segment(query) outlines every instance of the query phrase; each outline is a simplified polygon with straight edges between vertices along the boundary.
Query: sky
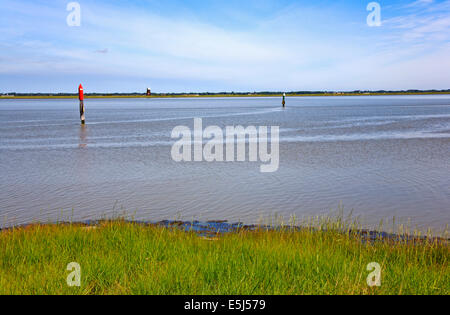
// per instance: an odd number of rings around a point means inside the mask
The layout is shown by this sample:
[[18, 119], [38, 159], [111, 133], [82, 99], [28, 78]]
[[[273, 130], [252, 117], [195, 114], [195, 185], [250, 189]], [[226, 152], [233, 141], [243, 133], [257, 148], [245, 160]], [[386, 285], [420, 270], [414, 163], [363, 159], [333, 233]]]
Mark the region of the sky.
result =
[[450, 89], [450, 0], [380, 0], [381, 26], [368, 25], [367, 18], [372, 13], [366, 9], [371, 0], [311, 0], [307, 1], [283, 0], [157, 0], [99, 1], [79, 0], [80, 26], [69, 26], [67, 19], [75, 10], [66, 10], [71, 1], [13, 0], [0, 0], [0, 92], [45, 93], [76, 92], [79, 83], [83, 83], [86, 92], [110, 93], [145, 92], [148, 86], [156, 93], [185, 92], [324, 91], [431, 89]]

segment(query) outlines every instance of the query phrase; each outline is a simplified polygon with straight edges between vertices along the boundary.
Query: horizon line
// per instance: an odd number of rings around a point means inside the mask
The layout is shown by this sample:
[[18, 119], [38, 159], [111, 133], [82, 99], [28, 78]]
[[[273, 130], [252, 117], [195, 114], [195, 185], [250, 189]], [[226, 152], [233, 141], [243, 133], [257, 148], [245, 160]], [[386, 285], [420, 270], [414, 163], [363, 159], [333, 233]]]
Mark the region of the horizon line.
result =
[[[337, 94], [342, 93], [346, 94], [365, 93], [409, 93], [450, 92], [450, 88], [448, 89], [429, 89], [421, 90], [423, 89], [383, 90], [385, 89], [377, 90], [316, 90], [282, 91], [230, 91], [212, 92], [208, 91], [198, 92], [151, 92], [151, 95], [217, 95], [222, 94], [229, 95], [238, 94], [236, 95], [269, 94], [284, 94], [282, 93], [291, 94]], [[78, 95], [78, 92], [18, 92], [12, 91], [10, 92], [0, 92], [0, 95], [71, 95]], [[86, 92], [85, 95], [146, 95], [146, 92], [140, 92], [135, 91], [131, 92]]]

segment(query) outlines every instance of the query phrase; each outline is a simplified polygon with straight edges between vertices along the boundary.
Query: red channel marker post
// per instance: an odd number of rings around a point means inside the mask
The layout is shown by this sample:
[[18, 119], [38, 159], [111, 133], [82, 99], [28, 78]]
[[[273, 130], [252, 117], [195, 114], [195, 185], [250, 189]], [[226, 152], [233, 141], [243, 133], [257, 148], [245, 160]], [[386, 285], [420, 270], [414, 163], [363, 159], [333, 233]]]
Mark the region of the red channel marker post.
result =
[[84, 125], [85, 123], [85, 115], [84, 98], [84, 94], [82, 85], [80, 83], [78, 90], [79, 94], [80, 106], [80, 114], [81, 124]]

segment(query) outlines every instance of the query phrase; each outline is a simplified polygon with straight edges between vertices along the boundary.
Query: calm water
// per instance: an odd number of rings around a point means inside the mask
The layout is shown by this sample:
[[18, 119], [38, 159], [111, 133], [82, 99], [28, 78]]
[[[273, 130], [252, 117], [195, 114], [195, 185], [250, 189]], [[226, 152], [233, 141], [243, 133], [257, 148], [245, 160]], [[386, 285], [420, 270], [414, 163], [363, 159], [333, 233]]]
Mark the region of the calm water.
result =
[[[287, 110], [280, 109], [281, 100], [276, 98], [86, 100], [88, 126], [80, 128], [77, 100], [0, 100], [0, 167], [0, 224], [5, 225], [71, 218], [75, 220], [97, 219], [124, 211], [141, 220], [185, 219], [241, 221], [245, 223], [256, 223], [262, 218], [278, 215], [287, 218], [294, 214], [299, 218], [331, 213], [341, 203], [349, 212], [352, 208], [368, 225], [377, 225], [381, 219], [411, 219], [414, 226], [443, 230], [450, 220], [450, 96], [398, 96], [384, 97], [289, 98]], [[173, 141], [170, 137], [173, 128], [179, 125], [193, 126], [193, 117], [202, 117], [204, 125], [280, 126], [280, 170], [275, 173], [260, 174], [259, 163], [174, 163], [170, 154]]]

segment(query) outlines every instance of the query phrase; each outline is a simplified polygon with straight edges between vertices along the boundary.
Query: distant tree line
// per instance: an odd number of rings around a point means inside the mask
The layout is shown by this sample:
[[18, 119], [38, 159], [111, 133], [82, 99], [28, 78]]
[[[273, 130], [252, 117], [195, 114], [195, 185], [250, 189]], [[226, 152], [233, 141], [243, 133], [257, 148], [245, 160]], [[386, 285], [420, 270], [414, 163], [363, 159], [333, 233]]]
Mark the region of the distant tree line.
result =
[[[246, 92], [203, 92], [171, 93], [152, 93], [152, 96], [204, 96], [227, 95], [241, 96], [256, 95], [274, 95], [286, 93], [288, 95], [310, 95], [333, 94], [381, 94], [404, 93], [406, 94], [411, 93], [450, 93], [450, 89], [444, 90], [438, 90], [434, 89], [430, 90], [425, 90], [411, 89], [409, 90], [382, 90], [372, 91], [368, 90], [340, 91], [292, 91], [290, 92], [274, 91]], [[77, 93], [22, 93], [11, 92], [7, 93], [0, 93], [2, 95], [32, 97], [52, 96], [57, 97], [66, 97], [77, 96]], [[88, 96], [127, 96], [131, 95], [142, 96], [146, 96], [146, 93], [132, 92], [134, 93], [84, 93]]]

